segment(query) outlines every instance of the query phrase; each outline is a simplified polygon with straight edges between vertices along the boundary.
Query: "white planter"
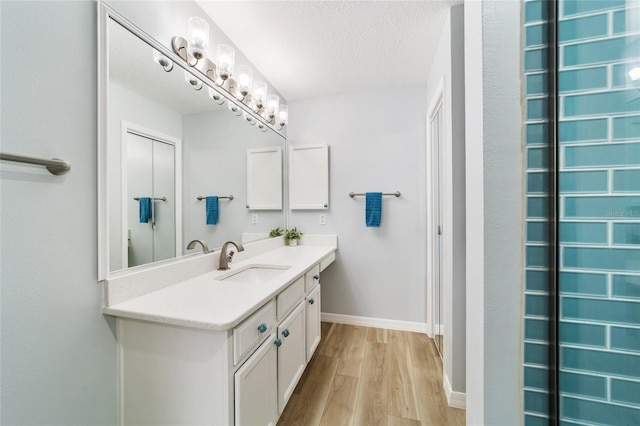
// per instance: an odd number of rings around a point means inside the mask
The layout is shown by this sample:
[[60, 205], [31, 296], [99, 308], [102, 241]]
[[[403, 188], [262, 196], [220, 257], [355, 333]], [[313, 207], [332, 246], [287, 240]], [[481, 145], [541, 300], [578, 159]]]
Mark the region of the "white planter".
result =
[[297, 246], [298, 240], [296, 239], [291, 239], [289, 240], [288, 241], [288, 245], [291, 246]]

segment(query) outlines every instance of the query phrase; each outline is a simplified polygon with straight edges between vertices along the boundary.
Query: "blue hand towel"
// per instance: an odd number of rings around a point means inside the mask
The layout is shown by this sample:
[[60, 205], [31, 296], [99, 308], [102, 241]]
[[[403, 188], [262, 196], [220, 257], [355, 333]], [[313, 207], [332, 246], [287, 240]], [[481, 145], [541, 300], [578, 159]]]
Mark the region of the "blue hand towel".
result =
[[382, 192], [367, 192], [366, 195], [365, 218], [367, 227], [378, 227], [380, 226], [382, 207]]
[[216, 225], [218, 221], [219, 212], [218, 205], [218, 196], [206, 196], [206, 225]]
[[148, 223], [148, 222], [152, 215], [151, 210], [151, 202], [152, 202], [150, 197], [139, 197], [139, 222], [142, 223]]

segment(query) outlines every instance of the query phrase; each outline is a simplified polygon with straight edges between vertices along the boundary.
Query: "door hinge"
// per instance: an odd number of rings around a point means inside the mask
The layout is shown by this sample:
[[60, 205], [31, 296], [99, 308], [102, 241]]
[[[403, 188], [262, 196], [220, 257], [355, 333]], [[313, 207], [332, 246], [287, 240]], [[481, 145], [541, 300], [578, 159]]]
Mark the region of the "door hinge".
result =
[[437, 235], [442, 235], [442, 230], [440, 225], [438, 225], [437, 230]]

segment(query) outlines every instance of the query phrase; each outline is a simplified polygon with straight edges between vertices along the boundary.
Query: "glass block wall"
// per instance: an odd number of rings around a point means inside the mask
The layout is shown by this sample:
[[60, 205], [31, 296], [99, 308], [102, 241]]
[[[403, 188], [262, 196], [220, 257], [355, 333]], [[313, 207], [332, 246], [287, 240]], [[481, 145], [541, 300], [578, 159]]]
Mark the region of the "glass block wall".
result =
[[559, 142], [560, 270], [558, 285], [560, 294], [559, 343], [559, 412], [561, 424], [606, 424], [611, 425], [640, 424], [640, 79], [634, 82], [628, 73], [635, 68], [640, 72], [640, 0], [564, 0], [559, 2], [558, 42]]
[[524, 405], [526, 426], [547, 425], [549, 415], [548, 375], [549, 359], [548, 288], [549, 284], [548, 269], [549, 254], [548, 249], [548, 158], [551, 141], [548, 140], [548, 68], [548, 49], [547, 45], [549, 2], [545, 0], [533, 0], [524, 2], [524, 29], [523, 33], [524, 49], [523, 58], [525, 105], [525, 129], [524, 133], [526, 170], [526, 263], [524, 306]]
[[[559, 292], [559, 421], [567, 425], [613, 425], [640, 424], [640, 78], [634, 79], [634, 68], [640, 74], [640, 0], [559, 0], [558, 5], [558, 128], [559, 241], [560, 247], [558, 284]], [[525, 425], [546, 424], [549, 407], [547, 393], [549, 360], [547, 356], [547, 300], [545, 194], [547, 182], [544, 131], [546, 114], [544, 60], [546, 2], [530, 1], [525, 3], [524, 69], [526, 82], [527, 210], [527, 264], [525, 302], [524, 395]]]

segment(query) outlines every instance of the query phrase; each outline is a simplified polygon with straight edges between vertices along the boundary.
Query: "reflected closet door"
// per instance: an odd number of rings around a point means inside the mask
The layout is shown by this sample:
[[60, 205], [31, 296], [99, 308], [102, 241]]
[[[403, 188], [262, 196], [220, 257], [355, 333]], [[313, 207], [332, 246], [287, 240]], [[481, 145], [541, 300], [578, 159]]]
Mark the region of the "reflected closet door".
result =
[[153, 197], [153, 140], [131, 133], [127, 133], [127, 152], [126, 159], [127, 181], [127, 189], [126, 204], [127, 208], [128, 250], [128, 267], [149, 263], [153, 261], [153, 232], [151, 219], [148, 223], [141, 223], [139, 219], [139, 202], [133, 198], [146, 197]]
[[[130, 267], [175, 257], [176, 253], [176, 220], [175, 149], [174, 145], [133, 133], [127, 131], [127, 155], [126, 159], [127, 177], [127, 193], [126, 204], [127, 208], [128, 250], [128, 266]], [[148, 223], [141, 223], [139, 219], [139, 201], [134, 200], [141, 197], [152, 197], [152, 217]]]
[[154, 261], [162, 260], [172, 258], [176, 256], [176, 231], [175, 226], [176, 220], [175, 215], [176, 211], [175, 180], [175, 146], [159, 141], [154, 141], [153, 146], [153, 173], [154, 197], [159, 198], [166, 198], [166, 201], [154, 200], [154, 207], [155, 225], [153, 235], [154, 239], [153, 244], [153, 251]]

